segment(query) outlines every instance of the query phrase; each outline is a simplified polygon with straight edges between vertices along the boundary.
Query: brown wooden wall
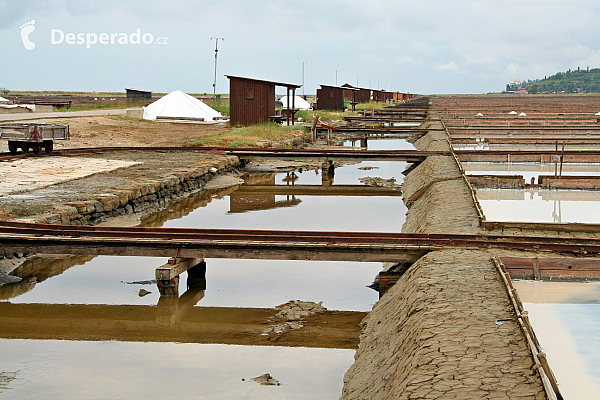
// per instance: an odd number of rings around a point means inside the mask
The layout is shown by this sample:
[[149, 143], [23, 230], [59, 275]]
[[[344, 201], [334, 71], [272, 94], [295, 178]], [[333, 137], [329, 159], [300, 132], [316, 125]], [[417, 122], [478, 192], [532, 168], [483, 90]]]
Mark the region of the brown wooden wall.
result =
[[321, 85], [321, 89], [317, 89], [317, 94], [318, 98], [317, 103], [317, 109], [326, 110], [344, 110], [344, 89], [336, 87], [332, 87], [326, 86]]
[[378, 91], [374, 90], [373, 93], [373, 101], [380, 102], [384, 102], [389, 99], [389, 100], [393, 100], [394, 97], [392, 92], [388, 92], [383, 90], [382, 91]]
[[275, 115], [275, 85], [265, 82], [241, 78], [230, 77], [230, 124], [246, 126], [269, 120], [269, 117]]
[[146, 106], [152, 102], [152, 92], [140, 91], [126, 89], [127, 97], [127, 103], [128, 107]]
[[371, 90], [367, 89], [360, 89], [356, 94], [356, 101], [360, 103], [368, 103], [371, 99]]
[[382, 98], [382, 92], [378, 90], [373, 90], [372, 99], [375, 102], [379, 102], [383, 101]]

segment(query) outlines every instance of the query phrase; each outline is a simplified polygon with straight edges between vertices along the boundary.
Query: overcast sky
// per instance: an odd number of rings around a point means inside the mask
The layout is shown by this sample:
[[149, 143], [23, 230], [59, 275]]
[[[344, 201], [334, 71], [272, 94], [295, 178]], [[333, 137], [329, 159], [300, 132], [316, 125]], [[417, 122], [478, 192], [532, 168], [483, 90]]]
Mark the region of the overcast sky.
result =
[[[0, 0], [0, 86], [13, 90], [123, 91], [126, 86], [161, 92], [176, 90], [211, 93], [214, 76], [214, 37], [225, 37], [219, 45], [217, 92], [226, 93], [229, 89], [224, 73], [302, 84], [302, 61], [306, 61], [304, 77], [306, 94], [314, 93], [319, 84], [336, 84], [347, 83], [418, 93], [480, 93], [503, 90], [510, 79], [534, 79], [572, 68], [600, 67], [600, 2], [596, 0], [481, 1], [439, 0], [401, 1], [364, 0], [326, 1], [304, 0], [300, 2], [249, 0], [193, 1], [189, 0]], [[21, 37], [29, 31], [28, 40], [36, 47], [27, 51]], [[87, 44], [88, 36], [91, 43], [103, 33], [106, 44]], [[128, 44], [118, 44], [120, 36], [111, 34], [127, 34]], [[139, 28], [141, 44], [130, 44], [132, 33], [134, 42]], [[77, 34], [82, 34], [86, 42], [77, 45]], [[74, 34], [71, 45], [67, 43], [69, 33]], [[33, 20], [33, 24], [21, 30], [21, 26]]]

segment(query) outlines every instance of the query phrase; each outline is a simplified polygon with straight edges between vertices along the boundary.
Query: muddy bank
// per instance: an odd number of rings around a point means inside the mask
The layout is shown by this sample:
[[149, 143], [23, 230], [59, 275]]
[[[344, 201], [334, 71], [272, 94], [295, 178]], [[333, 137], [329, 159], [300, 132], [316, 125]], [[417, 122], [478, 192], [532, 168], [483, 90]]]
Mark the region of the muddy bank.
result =
[[425, 398], [545, 398], [541, 381], [533, 367], [532, 358], [519, 326], [515, 320], [498, 323], [497, 320], [513, 318], [514, 313], [489, 255], [485, 252], [457, 249], [430, 253], [414, 264], [377, 304], [374, 309], [363, 322], [363, 331], [355, 363], [346, 375], [342, 399]]
[[84, 225], [93, 225], [101, 223], [112, 217], [149, 212], [159, 209], [172, 201], [183, 197], [202, 188], [211, 179], [219, 174], [230, 171], [239, 165], [237, 157], [220, 154], [201, 153], [166, 152], [159, 154], [136, 152], [113, 152], [105, 154], [89, 154], [85, 158], [102, 158], [133, 161], [135, 165], [106, 173], [101, 173], [75, 180], [64, 182], [40, 189], [2, 197], [2, 211], [4, 218], [41, 223]]
[[[492, 253], [457, 248], [432, 252], [417, 261], [382, 297], [364, 321], [360, 344], [353, 365], [345, 375], [342, 399], [365, 399], [510, 398], [545, 399], [546, 395], [524, 335], [516, 321], [516, 313], [510, 302], [500, 276], [491, 261]], [[402, 232], [453, 233], [475, 233], [480, 230], [478, 216], [467, 185], [452, 157], [434, 156], [427, 159], [407, 175], [402, 186], [405, 204], [410, 208]], [[431, 132], [414, 142], [419, 150], [449, 150], [448, 141], [437, 132]], [[443, 125], [430, 117], [429, 128], [439, 128]]]
[[[409, 173], [402, 184], [403, 200], [409, 209], [406, 221], [403, 227], [403, 232], [430, 233], [476, 233], [480, 230], [478, 216], [468, 187], [462, 179], [462, 175], [453, 157], [449, 156], [433, 156], [428, 158]], [[450, 146], [445, 132], [433, 131], [423, 136], [414, 143], [416, 149], [424, 151], [450, 151]], [[438, 118], [430, 117], [426, 125], [433, 129], [441, 129], [443, 126]]]

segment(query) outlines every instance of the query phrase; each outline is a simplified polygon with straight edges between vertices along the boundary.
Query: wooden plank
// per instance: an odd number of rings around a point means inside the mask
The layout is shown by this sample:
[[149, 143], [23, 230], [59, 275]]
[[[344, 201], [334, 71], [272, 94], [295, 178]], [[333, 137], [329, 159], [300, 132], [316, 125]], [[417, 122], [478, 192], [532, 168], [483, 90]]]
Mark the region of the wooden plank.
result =
[[353, 185], [333, 185], [329, 186], [313, 185], [242, 185], [236, 192], [237, 194], [248, 193], [268, 193], [284, 195], [307, 195], [316, 196], [320, 195], [351, 196], [401, 196], [402, 194], [399, 188], [392, 188], [381, 186]]
[[204, 260], [201, 258], [171, 258], [168, 263], [156, 269], [155, 274], [157, 280], [170, 280], [178, 276], [182, 273], [195, 266], [201, 263]]
[[268, 242], [261, 243], [257, 242], [240, 243], [221, 241], [214, 241], [202, 243], [184, 242], [172, 243], [137, 240], [134, 242], [123, 240], [97, 241], [96, 243], [75, 238], [57, 238], [49, 240], [40, 238], [10, 238], [0, 237], [0, 251], [55, 254], [113, 255], [126, 256], [168, 257], [176, 254], [184, 258], [229, 258], [252, 259], [297, 259], [321, 261], [399, 262], [413, 262], [417, 260], [428, 252], [436, 248], [435, 246], [406, 246], [402, 248], [380, 249], [371, 249], [369, 245], [362, 246], [358, 248], [344, 245], [337, 249], [327, 248], [327, 244], [315, 243], [279, 244]]
[[512, 277], [518, 279], [533, 279], [538, 280], [551, 279], [557, 281], [600, 280], [600, 259], [594, 258], [554, 258], [550, 257], [540, 258], [518, 257], [499, 257]]

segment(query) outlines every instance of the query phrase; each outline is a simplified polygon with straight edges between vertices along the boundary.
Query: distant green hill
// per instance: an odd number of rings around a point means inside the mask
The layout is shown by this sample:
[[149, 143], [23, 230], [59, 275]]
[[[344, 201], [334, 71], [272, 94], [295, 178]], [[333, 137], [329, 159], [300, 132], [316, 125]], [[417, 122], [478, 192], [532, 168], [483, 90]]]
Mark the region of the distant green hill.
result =
[[600, 68], [590, 69], [582, 69], [578, 68], [577, 70], [569, 70], [565, 72], [559, 72], [552, 76], [542, 79], [527, 83], [522, 86], [528, 89], [529, 94], [544, 93], [559, 93], [563, 92], [568, 93], [600, 93]]

